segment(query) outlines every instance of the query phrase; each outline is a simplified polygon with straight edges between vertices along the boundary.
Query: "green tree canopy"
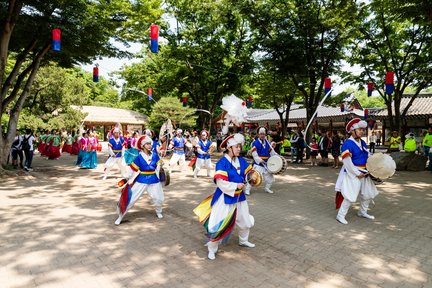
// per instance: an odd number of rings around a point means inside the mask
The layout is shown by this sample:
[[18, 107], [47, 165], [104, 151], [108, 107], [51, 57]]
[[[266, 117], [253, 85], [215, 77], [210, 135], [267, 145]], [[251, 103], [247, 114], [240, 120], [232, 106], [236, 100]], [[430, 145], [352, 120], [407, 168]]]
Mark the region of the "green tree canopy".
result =
[[[127, 53], [121, 51], [113, 45], [113, 40], [125, 43], [131, 40], [142, 41], [149, 38], [148, 33], [141, 33], [147, 30], [151, 23], [156, 21], [161, 16], [160, 0], [132, 0], [91, 1], [81, 0], [69, 1], [55, 0], [51, 1], [39, 0], [10, 0], [0, 2], [0, 20], [2, 33], [0, 40], [0, 113], [9, 115], [7, 126], [0, 126], [0, 164], [5, 164], [10, 145], [14, 137], [19, 116], [40, 66], [49, 61], [53, 61], [64, 67], [70, 67], [74, 64], [81, 63], [88, 63], [97, 56], [127, 56]], [[62, 32], [61, 52], [51, 52], [51, 32], [52, 28], [60, 28]], [[12, 69], [8, 64], [9, 57], [16, 52], [16, 56]]]

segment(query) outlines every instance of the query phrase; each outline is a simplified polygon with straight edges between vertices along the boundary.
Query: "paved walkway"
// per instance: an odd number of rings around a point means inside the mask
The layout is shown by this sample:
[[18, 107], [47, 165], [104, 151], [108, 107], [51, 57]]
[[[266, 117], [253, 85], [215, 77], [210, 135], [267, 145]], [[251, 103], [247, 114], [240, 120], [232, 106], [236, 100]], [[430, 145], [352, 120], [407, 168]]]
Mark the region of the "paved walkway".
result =
[[[376, 216], [375, 222], [355, 216], [358, 205], [351, 209], [347, 217], [349, 225], [340, 225], [335, 219], [333, 187], [338, 171], [329, 167], [313, 167], [302, 165], [290, 165], [285, 175], [277, 176], [273, 196], [258, 189], [248, 198], [251, 213], [257, 222], [251, 231], [250, 241], [257, 245], [252, 249], [239, 247], [235, 231], [228, 243], [222, 247], [215, 261], [207, 260], [204, 231], [191, 210], [215, 188], [211, 180], [203, 176], [193, 180], [190, 171], [172, 174], [172, 184], [165, 188], [164, 219], [157, 219], [148, 199], [144, 196], [127, 215], [121, 226], [115, 226], [115, 204], [119, 196], [119, 190], [116, 186], [117, 177], [101, 180], [103, 165], [94, 170], [81, 170], [73, 166], [74, 158], [65, 155], [59, 160], [44, 160], [35, 155], [34, 172], [12, 179], [2, 179], [3, 186], [0, 190], [0, 287], [28, 288], [33, 287], [281, 287], [432, 287], [432, 175], [428, 172], [399, 172], [389, 181], [380, 186], [381, 193], [370, 213]], [[105, 161], [106, 156], [99, 155], [100, 162]]]

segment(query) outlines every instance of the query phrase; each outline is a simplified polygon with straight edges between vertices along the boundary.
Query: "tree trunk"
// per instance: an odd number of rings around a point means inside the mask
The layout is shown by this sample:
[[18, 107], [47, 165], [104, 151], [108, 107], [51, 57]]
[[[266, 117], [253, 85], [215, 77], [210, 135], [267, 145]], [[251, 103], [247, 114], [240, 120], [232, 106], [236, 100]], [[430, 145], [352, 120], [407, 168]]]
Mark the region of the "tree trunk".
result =
[[[29, 70], [31, 71], [26, 81], [21, 93], [14, 106], [11, 110], [9, 116], [9, 120], [7, 129], [6, 133], [3, 132], [3, 128], [0, 124], [0, 166], [4, 167], [7, 163], [8, 156], [11, 144], [16, 135], [16, 130], [19, 117], [21, 110], [28, 95], [33, 82], [39, 68], [41, 60], [49, 50], [51, 44], [47, 43], [43, 49], [39, 51], [33, 61], [29, 67], [31, 69], [25, 69], [24, 73], [28, 73], [25, 71]], [[14, 90], [17, 90], [21, 87], [14, 87]], [[17, 81], [17, 83], [21, 83], [21, 81]]]

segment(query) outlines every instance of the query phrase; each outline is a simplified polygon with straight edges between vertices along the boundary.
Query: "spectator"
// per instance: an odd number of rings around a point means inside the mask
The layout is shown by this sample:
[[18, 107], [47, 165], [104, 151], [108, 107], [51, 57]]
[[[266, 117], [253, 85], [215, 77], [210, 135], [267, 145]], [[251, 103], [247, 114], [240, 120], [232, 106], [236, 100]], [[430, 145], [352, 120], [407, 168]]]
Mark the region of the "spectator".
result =
[[411, 132], [405, 136], [404, 151], [409, 153], [413, 153], [415, 152], [417, 147], [416, 142], [414, 135], [415, 134]]
[[331, 141], [329, 137], [327, 132], [323, 132], [319, 144], [319, 152], [321, 156], [322, 159], [321, 166], [328, 166], [328, 153], [331, 147]]
[[314, 138], [313, 136], [312, 141], [310, 144], [311, 150], [310, 154], [311, 160], [311, 166], [317, 166], [317, 160], [316, 158], [318, 154], [319, 147], [317, 141], [315, 137]]
[[333, 168], [337, 169], [338, 167], [339, 169], [339, 157], [341, 153], [340, 149], [341, 145], [341, 141], [339, 136], [338, 136], [335, 131], [334, 134], [331, 139], [331, 152], [334, 159], [334, 163]]
[[371, 153], [375, 153], [375, 146], [377, 142], [377, 137], [375, 132], [371, 132], [373, 133], [369, 136], [369, 152]]
[[18, 156], [19, 158], [19, 166], [22, 170], [24, 168], [23, 165], [23, 157], [24, 159], [22, 148], [22, 143], [23, 137], [20, 135], [18, 130], [16, 133], [17, 134], [11, 147], [12, 161], [13, 168], [16, 169], [18, 168]]
[[305, 146], [305, 141], [302, 133], [300, 133], [299, 136], [297, 143], [296, 141], [297, 151], [296, 159], [295, 163], [303, 163], [303, 152], [306, 145]]
[[297, 133], [294, 130], [291, 135], [290, 141], [291, 145], [291, 162], [294, 163], [294, 158], [297, 154], [297, 144], [296, 144], [299, 138]]
[[399, 145], [401, 144], [401, 138], [398, 131], [394, 131], [393, 130], [392, 135], [389, 139], [389, 145], [388, 152], [396, 152], [400, 151]]
[[25, 161], [24, 170], [27, 171], [33, 171], [32, 164], [34, 149], [33, 142], [34, 144], [35, 139], [33, 135], [33, 133], [31, 129], [26, 129], [26, 133], [24, 137], [23, 136], [22, 148], [25, 154]]
[[275, 142], [276, 147], [275, 145], [274, 149], [276, 153], [280, 154], [281, 146], [283, 142], [283, 138], [282, 140], [281, 134], [279, 129], [274, 130], [276, 131], [272, 131], [272, 141]]
[[382, 135], [380, 131], [377, 132], [376, 146], [380, 146], [381, 144], [381, 139]]
[[428, 131], [425, 135], [422, 142], [423, 147], [425, 155], [426, 156], [428, 156], [430, 152], [430, 148], [432, 147], [432, 127], [431, 125], [428, 129]]

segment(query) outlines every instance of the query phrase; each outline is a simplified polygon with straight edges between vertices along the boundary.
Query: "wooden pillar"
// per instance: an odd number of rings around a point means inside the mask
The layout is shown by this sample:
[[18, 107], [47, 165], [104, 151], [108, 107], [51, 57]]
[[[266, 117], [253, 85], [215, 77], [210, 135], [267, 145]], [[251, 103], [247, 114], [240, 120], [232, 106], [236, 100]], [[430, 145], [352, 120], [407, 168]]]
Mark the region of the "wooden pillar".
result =
[[334, 135], [332, 135], [333, 131], [333, 123], [332, 119], [330, 119], [329, 128], [331, 137], [332, 136]]

